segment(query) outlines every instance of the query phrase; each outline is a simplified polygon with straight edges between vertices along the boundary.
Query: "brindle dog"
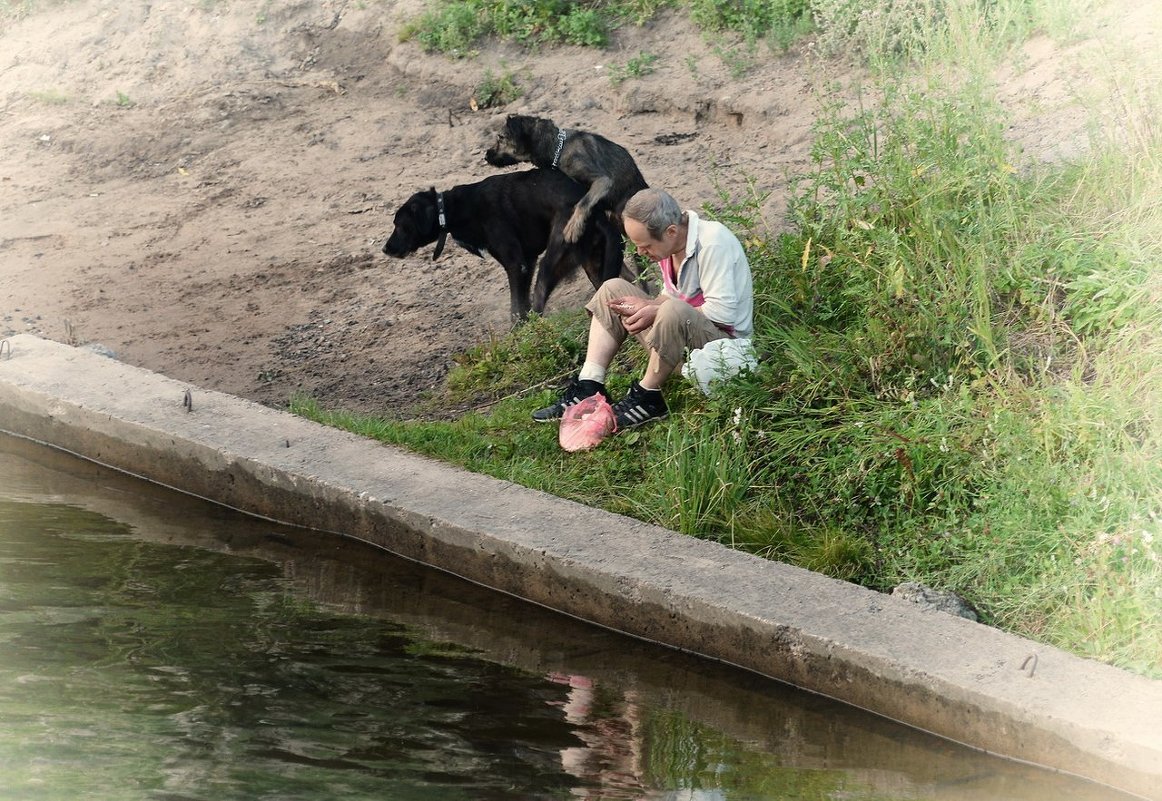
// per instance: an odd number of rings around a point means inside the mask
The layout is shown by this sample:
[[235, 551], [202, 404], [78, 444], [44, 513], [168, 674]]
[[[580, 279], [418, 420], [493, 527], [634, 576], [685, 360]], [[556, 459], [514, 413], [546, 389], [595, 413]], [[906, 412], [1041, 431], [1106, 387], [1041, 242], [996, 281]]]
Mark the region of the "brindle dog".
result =
[[[634, 193], [648, 186], [629, 152], [623, 147], [600, 135], [581, 130], [561, 129], [549, 119], [520, 115], [509, 115], [494, 147], [487, 150], [484, 158], [491, 166], [504, 167], [527, 161], [543, 169], [555, 168], [587, 187], [586, 193], [577, 204], [565, 230], [565, 239], [569, 242], [577, 241], [588, 224], [589, 218], [611, 215], [619, 229], [623, 227], [621, 214], [625, 204]], [[605, 213], [593, 215], [595, 210]]]
[[[559, 171], [535, 169], [493, 176], [476, 183], [455, 186], [441, 193], [433, 188], [415, 193], [396, 211], [394, 229], [382, 249], [388, 256], [403, 257], [434, 241], [433, 261], [440, 256], [448, 236], [469, 251], [481, 257], [486, 252], [503, 265], [509, 280], [511, 313], [515, 322], [525, 319], [531, 309], [541, 314], [554, 287], [577, 267], [583, 268], [595, 288], [606, 280], [618, 276], [623, 267], [620, 233], [602, 214], [576, 243], [565, 242], [564, 229], [575, 205], [584, 195], [583, 187]], [[531, 305], [529, 294], [535, 267], [537, 274]]]

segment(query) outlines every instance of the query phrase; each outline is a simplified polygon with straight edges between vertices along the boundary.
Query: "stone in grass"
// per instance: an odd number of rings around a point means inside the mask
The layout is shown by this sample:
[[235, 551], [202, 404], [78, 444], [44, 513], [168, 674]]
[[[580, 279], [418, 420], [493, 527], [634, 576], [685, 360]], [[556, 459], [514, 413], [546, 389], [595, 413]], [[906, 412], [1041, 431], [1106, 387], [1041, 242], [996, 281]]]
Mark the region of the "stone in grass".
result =
[[904, 582], [893, 589], [891, 594], [912, 602], [922, 607], [934, 609], [974, 621], [978, 621], [978, 617], [974, 609], [965, 601], [953, 592], [933, 589], [917, 582]]

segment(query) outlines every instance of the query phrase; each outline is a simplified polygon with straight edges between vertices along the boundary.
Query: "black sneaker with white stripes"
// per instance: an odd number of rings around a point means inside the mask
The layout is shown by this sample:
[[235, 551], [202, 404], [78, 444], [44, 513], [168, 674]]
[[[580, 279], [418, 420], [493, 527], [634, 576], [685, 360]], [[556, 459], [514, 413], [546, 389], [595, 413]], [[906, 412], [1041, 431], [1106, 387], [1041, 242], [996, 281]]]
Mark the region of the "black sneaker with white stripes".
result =
[[618, 431], [635, 427], [656, 420], [660, 420], [668, 417], [668, 408], [660, 390], [651, 390], [643, 388], [638, 381], [633, 381], [627, 395], [613, 406]]
[[549, 422], [559, 420], [568, 408], [575, 405], [582, 400], [598, 393], [608, 396], [606, 388], [602, 382], [579, 379], [574, 379], [565, 390], [557, 402], [549, 406], [533, 412], [532, 417], [535, 422]]

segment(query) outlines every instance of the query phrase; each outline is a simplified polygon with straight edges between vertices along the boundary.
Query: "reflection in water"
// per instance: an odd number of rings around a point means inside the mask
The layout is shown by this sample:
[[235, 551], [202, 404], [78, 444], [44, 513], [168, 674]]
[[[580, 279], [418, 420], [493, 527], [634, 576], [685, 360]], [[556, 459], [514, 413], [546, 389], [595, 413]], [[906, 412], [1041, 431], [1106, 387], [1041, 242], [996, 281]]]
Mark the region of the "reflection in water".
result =
[[990, 758], [744, 672], [620, 637], [393, 558], [358, 543], [263, 523], [22, 443], [0, 438], [0, 797], [7, 799], [550, 799], [1014, 799], [1113, 799], [1124, 797], [1085, 783]]

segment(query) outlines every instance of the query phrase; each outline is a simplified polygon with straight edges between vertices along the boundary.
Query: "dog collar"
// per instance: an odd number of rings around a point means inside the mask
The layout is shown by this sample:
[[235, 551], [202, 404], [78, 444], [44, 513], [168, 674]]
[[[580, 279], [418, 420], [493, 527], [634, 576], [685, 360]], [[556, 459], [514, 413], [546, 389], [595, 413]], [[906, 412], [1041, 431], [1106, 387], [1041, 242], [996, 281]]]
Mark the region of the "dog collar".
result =
[[560, 157], [567, 135], [567, 131], [564, 129], [559, 129], [557, 137], [557, 144], [552, 163], [552, 168], [558, 168]]
[[445, 246], [448, 233], [444, 200], [443, 193], [437, 193], [437, 200], [438, 222], [440, 232], [432, 258], [434, 262], [441, 254]]

